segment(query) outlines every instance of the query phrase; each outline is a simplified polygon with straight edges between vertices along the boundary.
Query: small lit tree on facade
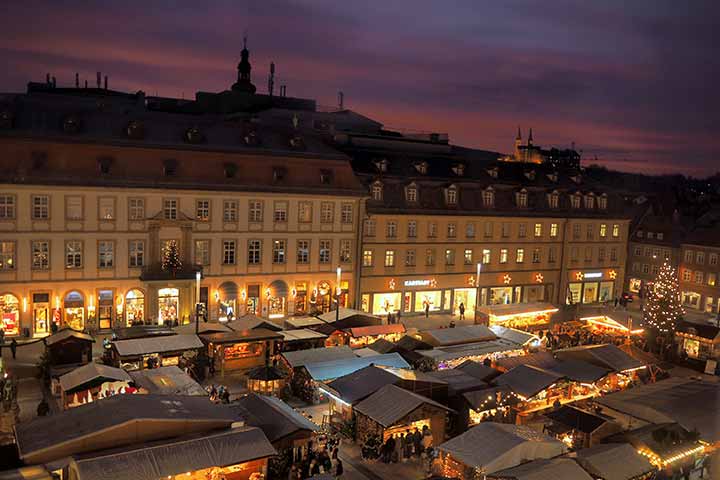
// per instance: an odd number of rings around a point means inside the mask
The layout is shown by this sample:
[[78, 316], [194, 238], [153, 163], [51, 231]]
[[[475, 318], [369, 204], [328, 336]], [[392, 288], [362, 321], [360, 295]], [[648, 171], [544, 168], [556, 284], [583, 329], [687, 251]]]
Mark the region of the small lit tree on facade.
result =
[[643, 313], [645, 326], [655, 341], [660, 340], [664, 345], [671, 341], [678, 322], [683, 316], [685, 312], [681, 304], [678, 278], [676, 271], [666, 260], [661, 267], [655, 280], [649, 289]]
[[175, 277], [176, 272], [182, 269], [182, 262], [181, 262], [176, 240], [171, 240], [164, 246], [162, 254], [162, 269], [170, 273]]

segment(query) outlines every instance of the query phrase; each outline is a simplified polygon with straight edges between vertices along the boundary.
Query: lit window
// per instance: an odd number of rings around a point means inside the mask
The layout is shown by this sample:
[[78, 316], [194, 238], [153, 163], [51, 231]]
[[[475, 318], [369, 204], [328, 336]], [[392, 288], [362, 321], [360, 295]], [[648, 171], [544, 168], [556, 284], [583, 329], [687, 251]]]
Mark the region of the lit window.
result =
[[210, 264], [210, 240], [194, 240], [194, 261], [195, 265], [199, 265], [204, 266]]
[[507, 263], [508, 259], [508, 249], [506, 248], [502, 248], [500, 251], [500, 256], [499, 261], [502, 265], [503, 264]]
[[524, 261], [524, 249], [522, 248], [518, 248], [516, 252], [516, 263], [523, 263]]
[[14, 270], [16, 265], [15, 256], [15, 242], [11, 241], [0, 241], [0, 270]]
[[550, 237], [552, 237], [554, 238], [558, 236], [558, 224], [554, 223], [551, 224], [550, 233]]
[[618, 238], [620, 234], [620, 228], [619, 224], [613, 224], [612, 233], [612, 237], [614, 238]]
[[205, 222], [209, 221], [210, 215], [210, 200], [196, 200], [196, 220], [200, 221]]
[[605, 224], [601, 224], [600, 227], [600, 236], [601, 238], [605, 238], [607, 235], [607, 225]]
[[534, 227], [534, 236], [537, 237], [541, 237], [542, 235], [542, 224], [540, 223], [536, 223]]
[[455, 251], [452, 249], [446, 249], [445, 252], [445, 264], [449, 266], [454, 265], [455, 261]]
[[342, 239], [344, 240], [340, 240], [340, 245], [339, 254], [341, 263], [350, 263], [352, 259], [352, 241], [347, 239]]
[[471, 249], [465, 249], [464, 252], [464, 264], [467, 265], [471, 265], [473, 262], [473, 250]]
[[482, 263], [486, 265], [490, 264], [491, 262], [491, 250], [489, 249], [483, 249], [482, 254]]
[[236, 262], [236, 244], [235, 240], [223, 240], [223, 259], [222, 263], [225, 265], [234, 265]]
[[364, 250], [363, 253], [363, 266], [366, 267], [371, 267], [373, 264], [373, 251], [371, 250]]
[[285, 263], [286, 257], [286, 240], [274, 240], [273, 242], [272, 259], [273, 264], [281, 264]]
[[395, 265], [395, 251], [393, 250], [386, 250], [385, 253], [385, 261], [384, 263], [385, 267], [394, 267]]
[[[163, 199], [163, 215], [166, 220], [177, 220], [177, 199]], [[102, 213], [101, 211], [101, 219], [102, 217]]]

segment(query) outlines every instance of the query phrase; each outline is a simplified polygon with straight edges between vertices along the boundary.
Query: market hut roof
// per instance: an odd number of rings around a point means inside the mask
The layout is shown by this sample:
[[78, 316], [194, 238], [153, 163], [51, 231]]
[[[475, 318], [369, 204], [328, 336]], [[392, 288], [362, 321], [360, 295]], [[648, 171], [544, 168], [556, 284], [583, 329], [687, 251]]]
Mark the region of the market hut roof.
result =
[[317, 425], [306, 418], [280, 399], [253, 393], [249, 393], [229, 407], [241, 418], [245, 421], [247, 425], [260, 428], [272, 443], [301, 431], [313, 432], [319, 429]]
[[485, 325], [468, 325], [459, 327], [435, 329], [418, 332], [423, 341], [435, 347], [449, 346], [494, 340], [498, 337]]
[[449, 361], [469, 357], [480, 357], [489, 355], [495, 353], [510, 352], [522, 349], [518, 344], [502, 339], [496, 340], [434, 348], [431, 350], [419, 350], [415, 352], [425, 357], [430, 358], [437, 362]]
[[354, 410], [368, 417], [374, 421], [385, 427], [390, 427], [418, 408], [423, 405], [429, 405], [445, 411], [451, 412], [452, 410], [441, 404], [432, 400], [394, 385], [386, 385], [356, 405], [355, 404]]
[[197, 328], [199, 334], [223, 332], [229, 332], [233, 330], [226, 324], [217, 322], [199, 322], [198, 324], [192, 323], [180, 326], [175, 329], [176, 332], [180, 334], [195, 334], [196, 328]]
[[93, 362], [75, 369], [59, 377], [60, 385], [63, 391], [67, 393], [77, 390], [87, 386], [89, 389], [90, 384], [96, 383], [100, 384], [106, 381], [123, 381], [128, 382], [133, 381], [131, 377], [125, 370]]
[[564, 376], [551, 371], [528, 365], [521, 365], [501, 375], [495, 379], [495, 383], [499, 385], [505, 385], [509, 387], [516, 393], [526, 398], [531, 398], [564, 377]]
[[624, 343], [618, 347], [624, 352], [641, 363], [647, 365], [656, 365], [660, 362], [654, 355], [639, 348], [632, 344]]
[[488, 328], [499, 338], [503, 338], [514, 342], [524, 346], [531, 343], [540, 341], [540, 338], [536, 335], [532, 333], [499, 325], [493, 325]]
[[427, 374], [436, 379], [447, 382], [450, 395], [455, 395], [476, 390], [480, 390], [488, 387], [487, 383], [469, 374], [457, 369], [444, 369], [436, 371], [430, 372]]
[[720, 340], [720, 327], [706, 323], [701, 323], [686, 321], [680, 321], [676, 327], [676, 331], [691, 335], [694, 335], [712, 341]]
[[366, 336], [374, 336], [392, 334], [403, 334], [406, 330], [404, 324], [390, 324], [388, 325], [376, 325], [361, 327], [352, 327], [347, 330], [353, 338], [358, 338]]
[[281, 340], [283, 337], [281, 333], [263, 328], [256, 328], [254, 329], [244, 330], [203, 334], [199, 336], [206, 342], [216, 344], [228, 344], [243, 343], [267, 340]]
[[46, 345], [50, 346], [68, 339], [73, 338], [89, 342], [95, 342], [94, 337], [88, 334], [68, 328], [66, 328], [59, 331], [44, 338], [44, 341]]
[[568, 427], [563, 431], [568, 431], [573, 429], [588, 434], [590, 434], [612, 419], [598, 415], [568, 405], [564, 405], [558, 409], [545, 413], [545, 416], [563, 427]]
[[370, 319], [374, 322], [381, 322], [381, 318], [359, 310], [351, 309], [341, 307], [338, 314], [333, 310], [318, 316], [319, 319], [325, 322], [335, 322], [337, 317], [338, 320], [346, 320], [355, 317], [360, 320], [363, 319]]
[[569, 458], [558, 457], [560, 458], [534, 460], [511, 468], [498, 471], [493, 474], [487, 476], [488, 480], [494, 479], [511, 480], [594, 480], [577, 462]]
[[516, 466], [524, 462], [537, 459], [546, 459], [558, 456], [566, 452], [567, 448], [563, 443], [544, 434], [528, 426], [505, 424], [490, 422], [483, 422], [437, 447], [441, 451], [447, 453], [467, 466], [480, 469], [483, 473], [488, 474]]
[[534, 303], [508, 304], [481, 306], [477, 307], [477, 311], [488, 315], [492, 315], [496, 317], [501, 317], [498, 321], [502, 321], [502, 317], [511, 317], [523, 314], [555, 313], [559, 309], [550, 303], [536, 302]]
[[478, 362], [471, 360], [466, 360], [455, 368], [486, 382], [491, 380], [500, 375], [502, 372]]
[[12, 470], [0, 471], [0, 480], [55, 480], [55, 477], [43, 466], [38, 465], [34, 466], [24, 467]]
[[122, 327], [113, 329], [117, 340], [124, 340], [138, 338], [160, 336], [174, 335], [177, 333], [195, 333], [195, 324], [193, 323], [178, 327], [175, 331], [174, 329], [164, 325], [140, 325], [128, 327]]
[[327, 323], [315, 317], [309, 316], [304, 317], [297, 317], [289, 318], [285, 320], [285, 324], [290, 327], [294, 329], [299, 328], [307, 328]]
[[697, 429], [704, 440], [712, 443], [720, 440], [720, 424], [717, 420], [720, 416], [720, 383], [673, 377], [653, 383], [635, 386], [634, 388], [598, 397], [595, 402], [617, 411], [651, 423], [677, 422], [689, 430]]
[[553, 357], [552, 353], [546, 351], [542, 351], [526, 355], [500, 358], [495, 361], [495, 364], [497, 368], [507, 371], [521, 365], [529, 365], [541, 368], [551, 368], [557, 364], [557, 360]]
[[282, 330], [282, 327], [268, 320], [251, 314], [247, 314], [236, 318], [232, 321], [227, 323], [227, 326], [234, 331], [240, 331], [251, 330], [260, 328], [277, 332]]
[[[65, 456], [134, 443], [178, 436], [196, 432], [228, 427], [235, 421], [232, 413], [209, 402], [203, 397], [144, 395], [118, 395], [85, 404], [49, 417], [40, 417], [32, 421], [14, 426], [20, 457], [27, 463], [44, 463]], [[150, 425], [161, 425], [151, 429]]]
[[328, 385], [343, 401], [352, 405], [364, 399], [388, 384], [394, 384], [399, 381], [399, 377], [388, 371], [373, 365], [365, 367], [331, 381]]
[[208, 394], [202, 386], [186, 373], [176, 366], [165, 366], [153, 369], [146, 369], [130, 372], [130, 375], [137, 386], [146, 390], [151, 394], [164, 395], [199, 396], [207, 396]]
[[284, 359], [294, 368], [301, 367], [311, 363], [317, 363], [343, 359], [356, 358], [356, 356], [351, 348], [347, 346], [340, 346], [336, 347], [326, 347], [286, 352], [281, 353]]
[[400, 348], [404, 349], [408, 351], [427, 350], [432, 349], [433, 346], [421, 340], [409, 335], [405, 335], [399, 340], [395, 344]]
[[180, 334], [147, 338], [139, 338], [124, 340], [118, 340], [112, 343], [114, 347], [120, 356], [125, 357], [139, 356], [153, 353], [174, 352], [203, 348], [203, 344], [199, 337], [195, 335]]
[[391, 353], [397, 351], [398, 347], [396, 344], [385, 339], [381, 338], [370, 344], [367, 348], [377, 353], [383, 354], [386, 353]]
[[566, 377], [573, 381], [588, 384], [594, 383], [611, 373], [611, 370], [594, 365], [583, 361], [569, 359], [558, 362], [553, 366], [547, 368], [547, 370]]
[[268, 457], [277, 453], [259, 428], [251, 427], [240, 427], [221, 432], [186, 438], [179, 438], [107, 451], [102, 451], [76, 457], [71, 461], [71, 466], [78, 474], [78, 480], [93, 480], [101, 478], [111, 478], [115, 480], [153, 480], [218, 466], [228, 466]]
[[288, 330], [284, 330], [279, 332], [283, 337], [283, 341], [286, 343], [297, 342], [309, 340], [323, 339], [327, 337], [325, 334], [311, 330], [312, 329], [301, 328], [303, 329]]
[[409, 369], [410, 365], [397, 353], [386, 354], [364, 357], [358, 357], [342, 359], [327, 362], [311, 363], [305, 364], [306, 369], [312, 378], [316, 381], [326, 381], [342, 377], [369, 365], [374, 365]]
[[656, 469], [647, 458], [637, 453], [636, 449], [628, 443], [611, 443], [598, 445], [588, 448], [579, 450], [573, 454], [579, 464], [587, 471], [598, 478], [618, 480], [631, 480], [642, 476]]
[[629, 355], [614, 345], [610, 344], [604, 344], [602, 345], [586, 345], [568, 348], [555, 351], [555, 356], [560, 360], [567, 360], [571, 359], [584, 361], [617, 372], [621, 372], [641, 368], [645, 365]]

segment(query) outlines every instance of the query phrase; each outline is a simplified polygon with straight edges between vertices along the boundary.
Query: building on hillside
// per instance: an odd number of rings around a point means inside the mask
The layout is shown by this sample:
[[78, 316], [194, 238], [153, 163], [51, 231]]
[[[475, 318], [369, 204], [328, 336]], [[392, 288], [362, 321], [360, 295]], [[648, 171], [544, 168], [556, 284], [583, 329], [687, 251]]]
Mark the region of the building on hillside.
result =
[[556, 169], [569, 170], [580, 170], [581, 154], [575, 148], [573, 143], [572, 148], [560, 149], [553, 147], [549, 149], [544, 149], [533, 143], [533, 136], [532, 127], [529, 131], [527, 141], [523, 142], [521, 131], [519, 127], [514, 144], [514, 150], [512, 155], [506, 155], [499, 158], [503, 161], [510, 162], [518, 162], [536, 164], [546, 164]]
[[446, 139], [431, 135], [424, 139], [379, 129], [374, 135], [345, 132], [334, 137], [336, 147], [352, 158], [353, 168], [368, 192], [361, 243], [359, 303], [362, 310], [385, 315], [400, 312], [402, 316], [441, 312], [458, 314], [462, 303], [466, 317], [473, 315], [476, 307], [507, 304], [576, 303], [592, 304], [610, 301], [622, 291], [629, 221], [625, 207], [625, 199], [606, 186], [584, 181], [580, 174], [565, 174], [545, 165], [498, 162], [496, 153], [465, 149], [451, 145]]
[[[211, 319], [230, 319], [247, 313], [273, 319], [334, 308], [337, 290], [342, 306], [352, 303], [361, 197], [367, 193], [354, 175], [348, 158], [322, 141], [329, 128], [349, 128], [362, 119], [360, 130], [372, 122], [351, 112], [319, 112], [313, 100], [253, 93], [248, 74], [231, 89], [220, 93], [198, 92], [195, 100], [163, 98], [99, 88], [61, 88], [52, 83], [29, 83], [27, 93], [0, 96], [0, 150], [2, 157], [0, 193], [0, 287], [5, 335], [44, 336], [52, 331], [51, 323], [76, 329], [102, 330], [140, 324], [183, 324], [193, 319], [195, 302], [206, 303]], [[202, 276], [198, 294], [195, 286], [198, 273]], [[171, 256], [180, 261], [162, 262]]]

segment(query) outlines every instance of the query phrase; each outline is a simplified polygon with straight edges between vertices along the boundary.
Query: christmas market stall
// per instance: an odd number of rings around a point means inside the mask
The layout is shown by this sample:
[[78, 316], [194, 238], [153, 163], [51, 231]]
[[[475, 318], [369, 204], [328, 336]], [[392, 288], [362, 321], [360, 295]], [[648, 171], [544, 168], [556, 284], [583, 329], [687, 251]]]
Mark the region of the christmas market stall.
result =
[[626, 388], [638, 379], [638, 374], [647, 369], [646, 365], [629, 355], [613, 344], [603, 344], [599, 345], [585, 345], [558, 350], [554, 352], [556, 358], [561, 361], [578, 361], [591, 364], [608, 370], [611, 372], [601, 386], [603, 392], [610, 392]]
[[251, 369], [246, 372], [247, 383], [246, 386], [249, 391], [265, 395], [280, 395], [286, 384], [286, 376], [281, 370], [276, 367], [269, 365], [262, 365]]
[[482, 342], [486, 341], [495, 340], [498, 338], [486, 325], [467, 325], [453, 328], [441, 328], [422, 331], [417, 334], [418, 339], [419, 339], [435, 348]]
[[550, 327], [551, 319], [554, 313], [558, 312], [558, 308], [549, 303], [519, 303], [517, 304], [509, 304], [478, 306], [477, 311], [476, 323], [484, 324], [490, 326], [497, 325], [524, 330], [535, 330], [546, 329]]
[[293, 394], [308, 401], [312, 401], [314, 389], [311, 379], [305, 368], [307, 364], [351, 358], [357, 358], [349, 346], [338, 346], [340, 347], [319, 348], [291, 351], [285, 351], [280, 354], [280, 363], [289, 373], [291, 386]]
[[443, 347], [438, 347], [431, 350], [420, 350], [415, 352], [424, 357], [425, 361], [437, 369], [454, 368], [459, 365], [468, 360], [482, 363], [487, 360], [493, 362], [500, 358], [506, 357], [521, 356], [526, 354], [525, 349], [516, 343], [503, 339], [494, 340], [465, 344], [454, 345]]
[[534, 350], [541, 346], [541, 340], [536, 334], [526, 331], [499, 325], [491, 325], [489, 328], [497, 337], [511, 341], [520, 345], [528, 350]]
[[326, 346], [344, 345], [348, 345], [354, 348], [361, 348], [373, 343], [377, 340], [382, 339], [392, 342], [399, 340], [404, 335], [406, 330], [404, 324], [391, 324], [387, 325], [374, 325], [363, 327], [352, 327], [341, 330], [336, 330], [326, 339]]
[[64, 410], [75, 407], [104, 398], [118, 394], [134, 393], [136, 389], [130, 385], [132, 379], [128, 373], [121, 369], [96, 363], [89, 363], [59, 377], [58, 381], [53, 383], [53, 390], [60, 395], [60, 408]]
[[253, 368], [269, 364], [270, 359], [274, 358], [279, 349], [279, 344], [283, 337], [279, 332], [261, 328], [246, 330], [203, 334], [199, 335], [202, 341], [207, 347], [211, 364], [221, 377], [228, 373], [242, 373]]
[[657, 468], [649, 462], [648, 458], [642, 455], [631, 445], [627, 443], [606, 443], [586, 448], [570, 454], [581, 466], [595, 478], [625, 480], [649, 480], [654, 477], [657, 472]]
[[516, 415], [516, 411], [514, 408], [520, 401], [519, 396], [512, 391], [509, 387], [503, 386], [493, 386], [485, 389], [467, 392], [462, 395], [466, 403], [459, 410], [458, 430], [462, 430], [468, 427], [484, 422], [511, 423], [515, 423]]
[[561, 457], [557, 457], [559, 458], [534, 460], [511, 468], [502, 470], [485, 476], [485, 480], [534, 480], [541, 479], [564, 480], [595, 480], [580, 465], [571, 458]]
[[445, 430], [447, 414], [452, 411], [440, 403], [394, 385], [386, 385], [362, 401], [355, 405], [357, 440], [363, 446], [370, 438], [372, 443], [379, 439], [383, 444], [391, 437], [400, 435], [404, 433], [413, 433], [416, 429], [424, 435], [432, 435], [431, 446], [438, 446], [445, 438]]
[[148, 369], [131, 371], [130, 374], [139, 393], [144, 394], [165, 395], [196, 396], [207, 397], [208, 393], [202, 386], [186, 373], [176, 366], [165, 366], [152, 369]]
[[538, 459], [549, 459], [567, 453], [567, 447], [561, 442], [526, 426], [488, 422], [484, 422], [438, 446], [443, 477], [461, 480], [479, 480], [490, 474], [519, 465], [526, 462]]
[[248, 314], [238, 317], [226, 324], [231, 330], [238, 331], [243, 331], [256, 329], [260, 329], [260, 328], [277, 332], [282, 330], [282, 327], [270, 321], [252, 314]]
[[565, 405], [557, 409], [544, 414], [546, 418], [550, 420], [544, 427], [545, 432], [562, 441], [572, 449], [578, 449], [587, 448], [598, 444], [605, 438], [621, 431], [622, 427], [610, 417], [578, 408], [574, 406]]
[[92, 361], [92, 346], [95, 341], [93, 336], [69, 328], [65, 328], [44, 338], [45, 350], [50, 368], [64, 369], [67, 370]]
[[635, 329], [634, 330], [631, 317], [630, 316], [626, 326], [607, 315], [593, 315], [595, 316], [582, 317], [580, 320], [586, 329], [595, 334], [606, 335], [610, 337], [628, 337], [634, 335], [642, 335], [645, 329]]
[[703, 324], [685, 321], [681, 321], [677, 326], [675, 332], [675, 341], [678, 350], [678, 354], [682, 356], [684, 354], [687, 358], [704, 362], [708, 360], [720, 360], [720, 327], [709, 324]]
[[283, 336], [282, 347], [283, 352], [321, 348], [325, 345], [326, 335], [309, 329], [303, 328], [302, 329], [288, 330], [284, 330], [279, 333]]
[[112, 357], [114, 364], [128, 371], [163, 366], [178, 365], [183, 355], [195, 356], [199, 350], [203, 348], [203, 344], [198, 336], [186, 334], [148, 337], [112, 341]]

